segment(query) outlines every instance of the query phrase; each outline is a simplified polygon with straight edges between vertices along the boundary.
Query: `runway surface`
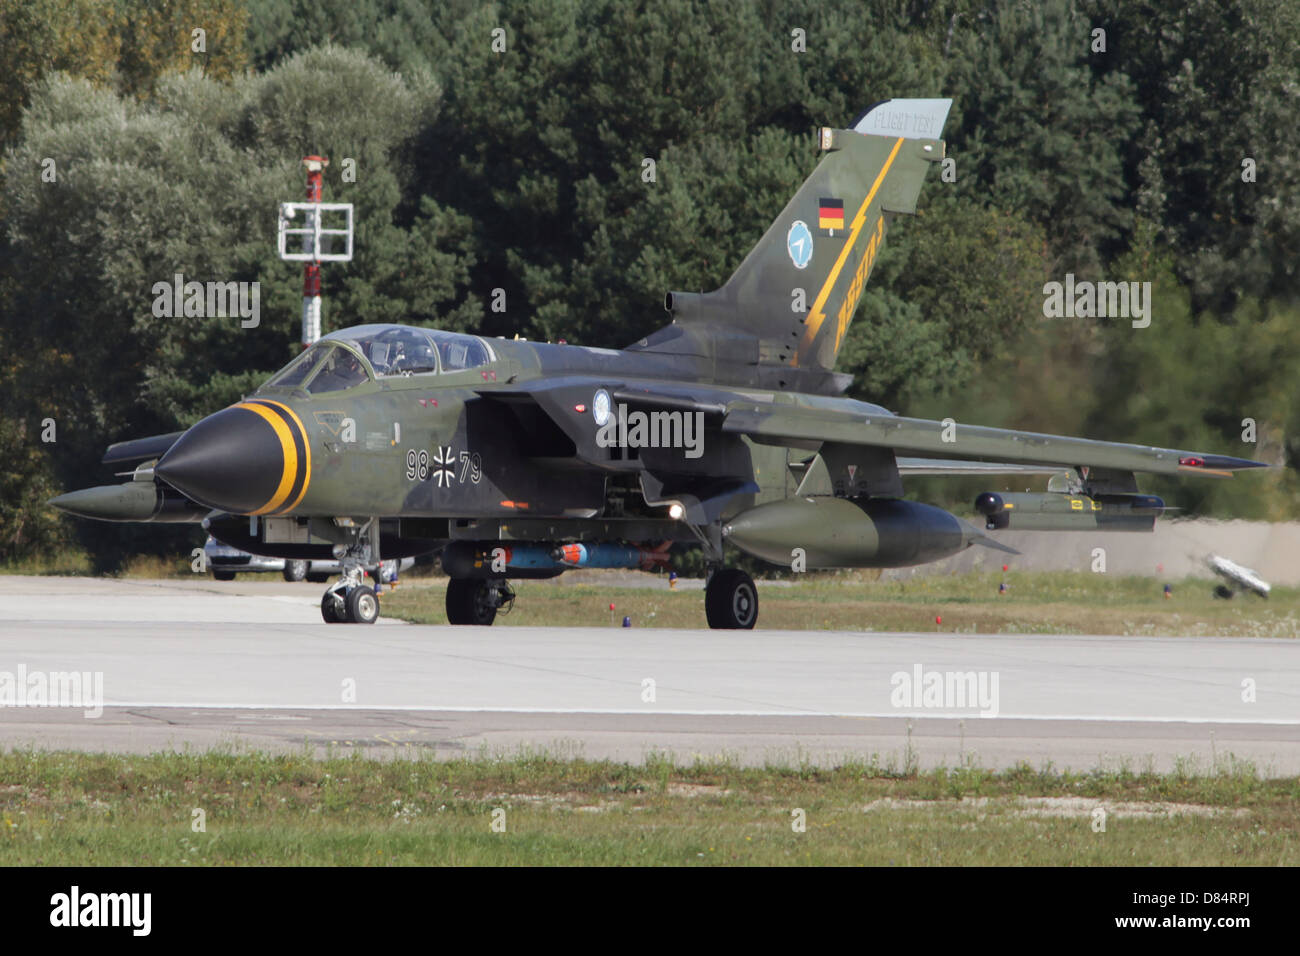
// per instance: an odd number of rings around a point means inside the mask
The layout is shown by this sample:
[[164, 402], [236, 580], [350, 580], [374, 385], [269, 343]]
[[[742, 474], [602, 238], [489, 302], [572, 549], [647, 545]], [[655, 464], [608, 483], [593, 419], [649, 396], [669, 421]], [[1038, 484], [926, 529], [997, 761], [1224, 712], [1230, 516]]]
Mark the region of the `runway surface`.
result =
[[670, 753], [679, 761], [726, 755], [743, 762], [834, 764], [845, 759], [893, 764], [1011, 766], [1171, 768], [1182, 757], [1204, 769], [1235, 755], [1271, 775], [1300, 773], [1300, 643], [1295, 640], [767, 631], [739, 632], [605, 628], [444, 628], [385, 623], [371, 627], [322, 624], [318, 612], [320, 585], [0, 577], [0, 705], [6, 674], [102, 673], [102, 700], [80, 707], [0, 706], [0, 745], [141, 752], [189, 746], [342, 753], [358, 747], [371, 755], [513, 753], [524, 747], [568, 755], [641, 761], [650, 753]]

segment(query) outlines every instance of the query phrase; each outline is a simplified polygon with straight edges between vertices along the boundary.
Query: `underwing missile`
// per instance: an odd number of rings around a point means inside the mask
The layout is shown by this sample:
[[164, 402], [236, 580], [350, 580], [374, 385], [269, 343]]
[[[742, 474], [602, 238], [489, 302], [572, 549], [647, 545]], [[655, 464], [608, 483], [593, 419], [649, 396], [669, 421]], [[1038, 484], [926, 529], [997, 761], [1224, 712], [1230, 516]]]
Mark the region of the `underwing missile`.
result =
[[634, 546], [602, 543], [584, 544], [578, 542], [557, 546], [551, 553], [552, 558], [564, 566], [571, 568], [638, 569], [650, 570], [656, 567], [667, 567], [669, 556], [665, 549], [655, 550]]
[[572, 568], [645, 569], [667, 566], [669, 556], [666, 549], [653, 550], [632, 545], [599, 542], [586, 544], [555, 544], [490, 541], [453, 541], [444, 548], [441, 559], [444, 570], [453, 577], [476, 578], [510, 577], [523, 578], [548, 578]]

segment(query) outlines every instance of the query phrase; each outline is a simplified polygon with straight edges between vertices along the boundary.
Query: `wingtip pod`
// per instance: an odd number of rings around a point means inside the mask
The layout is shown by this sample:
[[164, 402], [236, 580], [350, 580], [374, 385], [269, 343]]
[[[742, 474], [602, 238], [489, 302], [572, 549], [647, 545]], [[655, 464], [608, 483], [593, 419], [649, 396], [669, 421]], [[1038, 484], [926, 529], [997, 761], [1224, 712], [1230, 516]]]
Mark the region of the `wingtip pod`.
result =
[[1213, 477], [1231, 478], [1234, 472], [1272, 467], [1269, 463], [1223, 455], [1207, 454], [1180, 455], [1178, 462], [1178, 470]]
[[1221, 455], [1204, 455], [1205, 467], [1229, 470], [1248, 470], [1258, 468], [1269, 468], [1273, 466], [1268, 463], [1254, 460]]

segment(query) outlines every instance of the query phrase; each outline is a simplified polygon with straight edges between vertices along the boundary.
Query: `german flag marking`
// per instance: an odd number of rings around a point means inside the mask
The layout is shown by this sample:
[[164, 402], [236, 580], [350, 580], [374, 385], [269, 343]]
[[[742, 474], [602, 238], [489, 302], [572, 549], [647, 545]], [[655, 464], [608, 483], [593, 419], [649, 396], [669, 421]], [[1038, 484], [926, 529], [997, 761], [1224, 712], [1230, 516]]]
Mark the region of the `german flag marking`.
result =
[[285, 476], [292, 478], [285, 498], [267, 507], [267, 513], [285, 514], [295, 509], [305, 496], [311, 478], [311, 451], [306, 430], [301, 420], [291, 408], [279, 402], [257, 399], [246, 404], [262, 406], [267, 412], [276, 416], [283, 424], [291, 436], [292, 458], [286, 450], [285, 459]]
[[842, 199], [830, 198], [821, 198], [819, 202], [818, 216], [819, 228], [832, 232], [844, 229], [844, 203]]

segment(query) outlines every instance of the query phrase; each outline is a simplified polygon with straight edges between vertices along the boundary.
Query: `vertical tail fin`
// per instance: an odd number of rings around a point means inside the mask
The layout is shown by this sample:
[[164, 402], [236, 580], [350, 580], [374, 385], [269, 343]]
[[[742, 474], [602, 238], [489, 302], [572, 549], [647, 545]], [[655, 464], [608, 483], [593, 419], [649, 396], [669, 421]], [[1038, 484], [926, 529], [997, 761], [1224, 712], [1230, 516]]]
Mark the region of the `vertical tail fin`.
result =
[[850, 129], [821, 129], [819, 145], [826, 155], [723, 287], [708, 294], [670, 293], [667, 302], [676, 323], [718, 342], [717, 360], [825, 371], [832, 368], [883, 240], [891, 214], [912, 214], [928, 167], [944, 158], [940, 136], [952, 101], [947, 99], [887, 100], [867, 110]]

